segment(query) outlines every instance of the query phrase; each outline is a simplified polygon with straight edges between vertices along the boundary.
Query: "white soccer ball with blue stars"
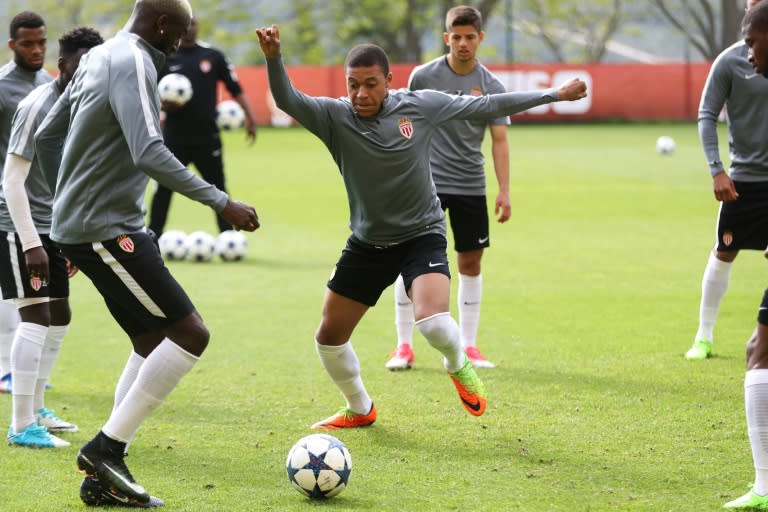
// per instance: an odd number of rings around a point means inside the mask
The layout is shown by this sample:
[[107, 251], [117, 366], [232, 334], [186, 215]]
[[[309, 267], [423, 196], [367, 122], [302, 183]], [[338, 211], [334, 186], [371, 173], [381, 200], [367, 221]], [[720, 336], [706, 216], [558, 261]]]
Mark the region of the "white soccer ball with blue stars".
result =
[[302, 494], [313, 499], [319, 499], [330, 498], [339, 494], [347, 486], [352, 466], [352, 462], [350, 454], [343, 442], [332, 436], [325, 434], [312, 434], [301, 439], [292, 447], [287, 457], [286, 466], [289, 482]]
[[674, 153], [676, 148], [676, 144], [673, 138], [665, 135], [658, 138], [656, 142], [656, 149], [658, 153], [664, 155], [668, 155]]
[[158, 245], [163, 258], [170, 261], [174, 261], [183, 260], [186, 256], [187, 252], [186, 241], [187, 236], [185, 232], [177, 230], [171, 230], [163, 233], [158, 240]]
[[241, 106], [234, 100], [225, 100], [217, 103], [217, 119], [216, 117], [217, 126], [222, 130], [232, 130], [240, 128], [244, 125], [245, 117], [245, 113]]
[[185, 246], [187, 250], [186, 260], [196, 262], [206, 262], [211, 260], [215, 253], [215, 246], [216, 240], [214, 236], [204, 231], [194, 231], [187, 236], [185, 240]]
[[180, 105], [184, 105], [192, 98], [193, 92], [192, 85], [189, 79], [184, 75], [176, 73], [171, 73], [162, 77], [158, 85], [158, 90], [161, 100], [171, 102]]
[[248, 246], [246, 237], [241, 232], [233, 230], [227, 230], [219, 234], [216, 239], [215, 251], [221, 259], [228, 262], [237, 261], [244, 259], [247, 253]]

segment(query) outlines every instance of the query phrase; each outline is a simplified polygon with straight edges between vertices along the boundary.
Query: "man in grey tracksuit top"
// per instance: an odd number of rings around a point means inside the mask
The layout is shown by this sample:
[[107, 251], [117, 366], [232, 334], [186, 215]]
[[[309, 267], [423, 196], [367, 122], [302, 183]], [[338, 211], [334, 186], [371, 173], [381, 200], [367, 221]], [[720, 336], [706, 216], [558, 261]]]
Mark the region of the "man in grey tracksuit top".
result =
[[392, 78], [386, 53], [376, 45], [359, 45], [348, 53], [345, 64], [348, 98], [311, 97], [294, 89], [287, 76], [280, 53], [280, 38], [277, 26], [257, 29], [261, 47], [266, 57], [270, 87], [278, 107], [293, 117], [325, 143], [342, 174], [349, 202], [351, 235], [330, 279], [323, 306], [323, 316], [315, 336], [316, 348], [325, 369], [344, 396], [347, 403], [338, 413], [312, 425], [316, 429], [354, 428], [370, 425], [376, 420], [376, 409], [362, 382], [359, 362], [349, 341], [353, 330], [369, 307], [374, 306], [382, 292], [400, 273], [414, 305], [416, 326], [432, 346], [443, 354], [445, 366], [465, 408], [474, 416], [482, 416], [486, 406], [485, 388], [460, 346], [458, 326], [449, 313], [450, 283], [446, 250], [445, 219], [431, 177], [429, 160], [431, 135], [441, 123], [454, 119], [493, 119], [548, 102], [585, 97], [587, 89], [582, 81], [575, 80], [558, 89], [477, 97], [450, 95], [434, 91], [388, 90]]
[[[764, 214], [768, 206], [768, 88], [764, 78], [756, 73], [747, 59], [748, 48], [743, 39], [723, 51], [713, 62], [701, 96], [698, 118], [699, 135], [713, 185], [714, 198], [720, 202], [715, 245], [709, 256], [702, 280], [698, 328], [691, 347], [685, 355], [689, 361], [703, 360], [711, 356], [714, 342], [713, 332], [720, 305], [729, 285], [732, 264], [741, 249], [764, 250], [768, 242], [768, 217]], [[717, 129], [717, 122], [724, 106], [727, 110], [730, 168], [728, 173], [720, 157]], [[748, 0], [747, 11], [759, 3], [755, 0]]]
[[79, 468], [120, 493], [119, 501], [129, 500], [144, 507], [153, 501], [149, 494], [134, 481], [123, 459], [126, 447], [150, 412], [157, 407], [192, 367], [207, 346], [209, 334], [193, 304], [165, 266], [156, 246], [144, 228], [144, 194], [149, 178], [215, 209], [225, 220], [238, 229], [255, 230], [259, 224], [252, 207], [231, 199], [184, 167], [163, 144], [159, 121], [160, 103], [157, 90], [157, 74], [169, 54], [176, 50], [191, 21], [192, 11], [186, 0], [138, 0], [124, 30], [85, 56], [71, 82], [47, 116], [36, 135], [36, 148], [41, 167], [55, 189], [51, 237], [71, 261], [94, 282], [113, 316], [130, 338], [134, 347], [115, 391], [115, 405], [109, 418], [95, 438], [81, 448], [77, 458]]

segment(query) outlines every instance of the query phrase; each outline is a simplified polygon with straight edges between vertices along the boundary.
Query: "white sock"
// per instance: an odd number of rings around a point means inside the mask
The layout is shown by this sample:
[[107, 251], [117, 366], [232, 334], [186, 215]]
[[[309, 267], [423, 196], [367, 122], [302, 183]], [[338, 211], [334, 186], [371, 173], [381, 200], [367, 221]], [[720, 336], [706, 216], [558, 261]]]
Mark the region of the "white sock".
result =
[[184, 350], [179, 346], [166, 338], [159, 344], [145, 360], [138, 373], [134, 382], [119, 405], [112, 413], [102, 430], [109, 438], [128, 443], [134, 436], [141, 424], [163, 401], [178, 384], [185, 374], [191, 370], [199, 358]]
[[748, 430], [756, 475], [753, 489], [756, 494], [763, 496], [768, 495], [768, 370], [747, 370], [745, 378], [745, 401]]
[[408, 296], [405, 289], [402, 275], [398, 275], [394, 285], [395, 315], [395, 322], [397, 334], [398, 345], [411, 344], [415, 319], [414, 320], [413, 304], [411, 300]]
[[18, 310], [14, 305], [8, 302], [0, 301], [0, 377], [11, 371], [11, 353], [15, 331], [20, 321]]
[[460, 338], [458, 325], [448, 312], [443, 312], [423, 319], [416, 322], [416, 326], [429, 343], [433, 347], [443, 354], [445, 368], [452, 373], [458, 371], [465, 364], [465, 355], [459, 339]]
[[460, 273], [459, 276], [457, 300], [458, 306], [461, 343], [463, 347], [475, 347], [479, 323], [482, 297], [482, 275], [473, 276], [465, 275]]
[[360, 373], [360, 364], [350, 341], [338, 346], [321, 345], [315, 341], [316, 350], [323, 366], [328, 374], [339, 389], [347, 402], [347, 407], [357, 414], [368, 414], [372, 405], [372, 401], [365, 388]]
[[732, 262], [725, 262], [718, 260], [713, 251], [709, 257], [702, 280], [702, 293], [700, 307], [700, 312], [699, 327], [696, 335], [695, 340], [705, 339], [710, 341], [714, 341], [713, 334], [714, 326], [721, 302], [728, 288], [732, 266]]
[[61, 345], [68, 330], [69, 325], [51, 325], [48, 329], [40, 359], [35, 390], [35, 398], [34, 409], [36, 411], [45, 406], [44, 398], [45, 392], [45, 388], [60, 350]]
[[114, 396], [113, 412], [116, 410], [135, 381], [140, 369], [144, 362], [145, 358], [132, 351], [119, 378], [115, 389]]
[[17, 327], [11, 355], [11, 367], [13, 386], [12, 394], [13, 410], [13, 428], [17, 433], [36, 421], [35, 416], [34, 401], [35, 389], [39, 366], [48, 327], [33, 323], [22, 322]]

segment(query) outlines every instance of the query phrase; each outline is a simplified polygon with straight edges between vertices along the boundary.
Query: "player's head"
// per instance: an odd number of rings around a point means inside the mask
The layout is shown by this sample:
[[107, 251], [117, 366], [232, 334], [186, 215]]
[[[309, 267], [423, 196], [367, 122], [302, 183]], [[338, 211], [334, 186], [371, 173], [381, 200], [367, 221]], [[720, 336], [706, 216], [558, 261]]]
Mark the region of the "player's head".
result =
[[197, 18], [193, 16], [192, 18], [186, 34], [181, 38], [181, 46], [191, 46], [195, 44], [197, 40], [198, 29], [199, 27]]
[[762, 2], [748, 11], [745, 16], [742, 25], [742, 33], [745, 42], [749, 48], [748, 59], [758, 73], [768, 76], [768, 2]]
[[392, 79], [392, 75], [389, 69], [389, 60], [384, 50], [375, 44], [362, 44], [354, 47], [349, 51], [345, 60], [345, 70], [348, 96], [359, 117], [369, 117], [377, 115], [388, 92], [389, 86]]
[[482, 29], [482, 15], [475, 7], [461, 5], [452, 8], [447, 12], [445, 21], [446, 31], [443, 36], [446, 44], [449, 48], [450, 54], [452, 59], [459, 62], [474, 62], [478, 46], [484, 40], [484, 33]]
[[747, 0], [746, 2], [745, 11], [749, 11], [754, 8], [757, 4], [759, 4], [761, 0]]
[[20, 67], [29, 71], [39, 71], [43, 66], [47, 42], [47, 32], [43, 18], [35, 12], [25, 11], [14, 16], [10, 23], [8, 47], [13, 53], [15, 63]]
[[94, 29], [87, 27], [77, 27], [63, 34], [58, 41], [59, 45], [59, 56], [58, 60], [59, 78], [60, 87], [65, 87], [71, 79], [78, 67], [81, 57], [92, 48], [103, 43], [103, 39], [99, 32]]
[[191, 7], [188, 0], [136, 0], [133, 12], [127, 26], [128, 30], [137, 34], [157, 49], [168, 55], [176, 51], [180, 43], [181, 38], [186, 34], [193, 15]]

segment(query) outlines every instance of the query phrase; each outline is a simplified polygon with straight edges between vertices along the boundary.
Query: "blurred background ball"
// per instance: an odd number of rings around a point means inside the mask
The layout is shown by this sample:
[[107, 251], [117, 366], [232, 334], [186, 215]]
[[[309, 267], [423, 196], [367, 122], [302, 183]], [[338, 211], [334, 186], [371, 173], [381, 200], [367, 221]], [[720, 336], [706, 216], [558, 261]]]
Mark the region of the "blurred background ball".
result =
[[184, 75], [176, 73], [171, 73], [162, 77], [158, 85], [158, 90], [161, 100], [171, 102], [180, 105], [186, 104], [191, 98], [193, 94], [193, 90], [190, 80]]

